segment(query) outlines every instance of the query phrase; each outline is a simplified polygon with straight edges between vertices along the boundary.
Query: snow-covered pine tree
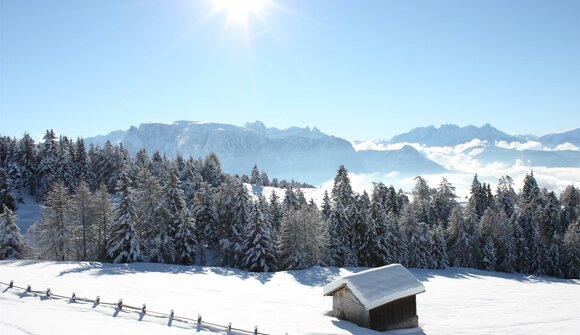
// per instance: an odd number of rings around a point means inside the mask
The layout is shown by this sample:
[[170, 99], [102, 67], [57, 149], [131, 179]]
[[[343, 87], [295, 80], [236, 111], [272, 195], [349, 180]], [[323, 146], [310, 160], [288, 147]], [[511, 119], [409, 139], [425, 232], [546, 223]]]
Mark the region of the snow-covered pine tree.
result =
[[353, 216], [353, 248], [357, 255], [357, 261], [359, 266], [369, 266], [372, 256], [370, 253], [371, 246], [376, 245], [375, 241], [377, 233], [375, 223], [371, 218], [370, 213], [370, 200], [368, 195], [365, 190], [362, 195], [356, 197]]
[[97, 248], [96, 255], [98, 261], [105, 261], [107, 257], [107, 245], [110, 235], [110, 229], [113, 213], [111, 202], [107, 187], [105, 184], [101, 184], [94, 195], [94, 205], [95, 209], [94, 213], [95, 217], [96, 239]]
[[486, 208], [486, 204], [487, 200], [485, 190], [478, 180], [476, 173], [471, 185], [469, 201], [468, 208], [468, 216], [474, 225], [479, 225], [479, 222]]
[[264, 186], [270, 186], [270, 181], [268, 176], [266, 172], [263, 171], [260, 176], [261, 185]]
[[281, 228], [276, 245], [279, 265], [280, 269], [302, 269], [314, 265], [314, 259], [307, 251], [308, 243], [307, 236], [305, 232], [306, 224], [306, 219], [302, 210], [288, 209], [283, 217]]
[[333, 202], [339, 204], [344, 208], [350, 210], [350, 208], [353, 204], [353, 193], [352, 189], [348, 175], [348, 172], [342, 164], [339, 168], [335, 177], [333, 187], [331, 193], [332, 198]]
[[281, 228], [283, 213], [282, 207], [279, 200], [279, 198], [274, 190], [270, 195], [269, 202], [269, 210], [271, 223], [272, 227], [272, 231], [276, 240], [277, 240], [278, 234]]
[[159, 150], [156, 150], [153, 155], [152, 159], [151, 160], [151, 171], [153, 175], [161, 181], [163, 181], [167, 180], [166, 178], [166, 174], [169, 168], [169, 163], [166, 157], [159, 152]]
[[538, 226], [541, 201], [541, 195], [540, 190], [534, 177], [533, 172], [525, 175], [524, 183], [518, 204], [518, 208], [516, 220], [521, 232], [521, 238], [523, 243], [519, 247], [520, 258], [519, 263], [519, 271], [535, 273], [538, 267], [537, 258], [539, 254], [541, 246], [538, 245], [539, 240], [537, 236], [539, 228]]
[[331, 203], [329, 195], [327, 190], [325, 190], [324, 193], [322, 206], [321, 211], [322, 217], [327, 223], [330, 218], [331, 210]]
[[555, 192], [549, 192], [544, 188], [541, 193], [542, 199], [543, 199], [541, 208], [539, 208], [539, 214], [538, 212], [539, 220], [538, 225], [540, 237], [543, 244], [547, 246], [550, 245], [553, 237], [561, 225], [560, 222], [560, 206], [557, 198]]
[[350, 237], [352, 233], [352, 226], [348, 214], [347, 208], [343, 207], [342, 203], [336, 202], [331, 210], [331, 215], [328, 224], [328, 230], [329, 238], [328, 245], [329, 261], [331, 266], [355, 266], [357, 263], [355, 251], [352, 249], [351, 244]]
[[300, 202], [292, 186], [290, 186], [285, 189], [285, 194], [284, 198], [282, 202], [282, 207], [284, 211], [291, 210], [297, 210], [301, 208]]
[[509, 176], [502, 176], [499, 180], [496, 191], [495, 202], [500, 210], [509, 218], [515, 213], [517, 200], [517, 195], [513, 188], [514, 183], [512, 178]]
[[55, 165], [57, 177], [61, 180], [66, 188], [71, 192], [73, 191], [77, 184], [72, 153], [74, 153], [74, 147], [69, 139], [65, 136], [60, 136], [59, 141], [57, 147], [57, 152]]
[[94, 223], [96, 217], [95, 213], [96, 209], [94, 198], [86, 181], [82, 178], [72, 193], [69, 207], [71, 220], [75, 223], [71, 224], [72, 234], [77, 242], [75, 247], [77, 260], [96, 260], [96, 246], [94, 242], [96, 242], [93, 238], [96, 224]]
[[19, 163], [23, 170], [23, 178], [25, 178], [25, 184], [28, 188], [29, 195], [35, 196], [37, 192], [38, 182], [38, 172], [37, 147], [34, 141], [27, 132], [25, 133], [22, 138], [19, 142], [18, 147], [18, 153]]
[[564, 256], [563, 260], [565, 265], [564, 269], [565, 275], [568, 278], [580, 279], [580, 221], [577, 220], [573, 223], [569, 225], [563, 240], [562, 244]]
[[496, 250], [493, 241], [490, 236], [485, 239], [484, 246], [482, 252], [482, 265], [484, 270], [491, 271], [495, 271], [496, 267]]
[[580, 216], [580, 190], [573, 185], [568, 185], [563, 192], [560, 197], [560, 201], [559, 202], [562, 207], [560, 214], [560, 224], [557, 231], [560, 236], [564, 236], [564, 235], [567, 230], [569, 225], [576, 221]]
[[89, 165], [87, 154], [83, 138], [78, 138], [75, 145], [73, 160], [74, 178], [78, 181], [84, 180], [89, 186], [93, 185], [92, 190], [94, 190], [96, 186], [94, 183], [94, 178], [90, 170]]
[[[9, 186], [9, 188], [13, 191], [12, 196], [15, 198], [16, 202], [22, 202], [23, 197], [26, 187], [26, 182], [24, 168], [19, 159], [18, 144], [17, 139], [3, 138], [4, 145], [0, 143], [0, 166], [4, 167], [5, 174], [2, 176], [4, 180]], [[2, 210], [1, 205], [0, 207], [0, 213]]]
[[166, 196], [162, 189], [158, 180], [150, 171], [147, 165], [143, 165], [137, 175], [137, 188], [135, 193], [137, 221], [135, 228], [142, 243], [144, 251], [144, 258], [152, 262], [165, 263], [174, 261], [174, 241], [170, 233], [169, 225], [171, 222], [171, 215], [166, 202], [167, 200]]
[[259, 169], [255, 163], [252, 169], [250, 179], [250, 183], [253, 185], [261, 185], [261, 181]]
[[202, 174], [204, 182], [205, 182], [214, 187], [218, 186], [223, 180], [223, 175], [220, 161], [215, 153], [211, 153], [203, 160], [202, 169]]
[[223, 264], [228, 266], [241, 267], [241, 261], [244, 256], [243, 244], [245, 240], [245, 234], [249, 219], [251, 207], [250, 198], [248, 191], [242, 182], [233, 178], [226, 178], [220, 187], [227, 187], [220, 192], [221, 196], [220, 207], [223, 212], [220, 216], [219, 251]]
[[413, 207], [413, 204], [405, 206], [401, 215], [400, 222], [401, 230], [406, 240], [408, 251], [406, 259], [406, 266], [420, 268], [429, 268], [434, 264], [431, 253], [432, 246], [429, 234], [428, 225], [424, 222], [419, 222]]
[[517, 253], [517, 241], [514, 235], [514, 227], [510, 221], [506, 221], [506, 226], [504, 242], [503, 248], [503, 252], [500, 265], [500, 270], [507, 272], [516, 272], [518, 254]]
[[44, 196], [57, 177], [56, 173], [57, 147], [56, 136], [53, 130], [47, 131], [43, 138], [44, 141], [40, 148], [39, 155], [38, 175], [39, 183], [38, 187], [39, 191], [37, 195], [40, 199]]
[[58, 260], [63, 261], [69, 259], [70, 251], [70, 227], [67, 221], [67, 211], [69, 199], [69, 195], [65, 186], [59, 180], [51, 186], [46, 194], [44, 201], [44, 205], [41, 209], [41, 218], [39, 222], [34, 224], [32, 229], [34, 238], [39, 246], [40, 256], [45, 259]]
[[445, 238], [444, 231], [442, 223], [441, 225], [437, 225], [432, 229], [430, 231], [431, 243], [432, 247], [431, 254], [433, 262], [432, 267], [439, 269], [443, 269], [448, 267], [449, 263]]
[[392, 238], [391, 233], [388, 229], [387, 216], [381, 204], [375, 196], [373, 191], [372, 199], [369, 210], [369, 227], [372, 233], [368, 238], [367, 248], [365, 251], [366, 264], [373, 267], [380, 266], [390, 263], [396, 257], [392, 251], [390, 242]]
[[477, 264], [477, 258], [472, 254], [473, 250], [472, 245], [474, 243], [473, 238], [468, 229], [467, 224], [463, 216], [463, 210], [459, 207], [455, 207], [452, 211], [446, 231], [446, 239], [448, 250], [450, 265], [456, 267], [475, 267]]
[[108, 248], [107, 257], [114, 263], [124, 263], [137, 262], [143, 259], [141, 251], [141, 242], [135, 227], [136, 226], [137, 216], [135, 206], [134, 190], [131, 186], [131, 182], [126, 171], [122, 171], [121, 176], [117, 188], [120, 197], [114, 211], [113, 221], [111, 227], [111, 235], [108, 244]]
[[407, 241], [401, 231], [395, 212], [389, 212], [387, 215], [387, 226], [388, 236], [390, 236], [390, 240], [387, 241], [387, 248], [388, 252], [387, 255], [393, 255], [393, 258], [388, 258], [386, 262], [387, 264], [394, 263], [406, 264], [407, 260], [408, 252]]
[[199, 171], [198, 162], [191, 157], [186, 161], [184, 169], [181, 173], [181, 177], [182, 187], [184, 191], [184, 196], [187, 204], [190, 208], [194, 201], [195, 193], [200, 189], [203, 179]]
[[16, 222], [16, 218], [13, 213], [6, 205], [2, 204], [2, 212], [0, 215], [0, 260], [14, 258], [18, 259], [22, 257], [24, 253], [24, 245], [22, 236]]
[[203, 266], [205, 261], [205, 253], [204, 248], [215, 248], [218, 244], [218, 238], [219, 220], [214, 200], [214, 195], [213, 191], [207, 183], [203, 183], [201, 189], [196, 193], [192, 212], [196, 226], [196, 234], [200, 250], [199, 255]]
[[115, 191], [116, 183], [116, 173], [117, 163], [114, 161], [116, 158], [115, 150], [110, 141], [107, 141], [103, 148], [95, 148], [90, 161], [93, 166], [91, 169], [95, 176], [95, 181], [96, 185], [105, 184], [109, 193], [113, 193]]
[[2, 213], [3, 207], [1, 206], [5, 205], [9, 210], [14, 210], [16, 206], [16, 200], [12, 194], [12, 189], [9, 183], [8, 184], [8, 179], [4, 168], [0, 167], [0, 213]]
[[[179, 179], [178, 172], [175, 168], [170, 168], [166, 173], [167, 179], [163, 188], [162, 193], [163, 195], [162, 204], [165, 214], [166, 225], [168, 240], [164, 243], [171, 244], [175, 241], [178, 228], [182, 224], [181, 220], [190, 220], [191, 215], [185, 201], [184, 193], [181, 187], [181, 183]], [[165, 255], [168, 259], [174, 259], [173, 253], [169, 253], [171, 254]], [[216, 240], [212, 246], [218, 245]], [[217, 231], [217, 224], [215, 228]]]
[[431, 205], [431, 211], [433, 220], [435, 224], [443, 226], [443, 229], [446, 228], [447, 223], [454, 207], [457, 206], [455, 188], [451, 183], [450, 184], [444, 176], [441, 181], [432, 198]]
[[196, 257], [197, 242], [195, 238], [195, 224], [194, 220], [187, 209], [183, 209], [179, 214], [179, 226], [178, 226], [175, 238], [175, 254], [177, 263], [188, 265], [195, 263]]
[[276, 251], [268, 225], [262, 213], [258, 203], [253, 203], [249, 221], [248, 231], [246, 237], [243, 247], [245, 254], [242, 260], [242, 268], [252, 272], [263, 272], [276, 271], [277, 267]]
[[563, 275], [561, 268], [560, 259], [560, 243], [559, 236], [555, 233], [547, 250], [546, 274], [552, 276], [558, 277], [562, 277]]

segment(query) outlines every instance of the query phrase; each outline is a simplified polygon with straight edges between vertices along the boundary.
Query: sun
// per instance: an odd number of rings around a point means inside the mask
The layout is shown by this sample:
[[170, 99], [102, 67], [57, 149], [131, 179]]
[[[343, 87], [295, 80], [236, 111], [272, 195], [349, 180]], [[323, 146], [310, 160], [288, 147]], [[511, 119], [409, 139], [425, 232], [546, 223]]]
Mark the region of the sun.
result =
[[215, 2], [216, 10], [220, 12], [224, 11], [227, 12], [228, 18], [228, 23], [246, 26], [251, 15], [252, 16], [261, 17], [262, 13], [271, 2], [268, 0], [214, 0]]

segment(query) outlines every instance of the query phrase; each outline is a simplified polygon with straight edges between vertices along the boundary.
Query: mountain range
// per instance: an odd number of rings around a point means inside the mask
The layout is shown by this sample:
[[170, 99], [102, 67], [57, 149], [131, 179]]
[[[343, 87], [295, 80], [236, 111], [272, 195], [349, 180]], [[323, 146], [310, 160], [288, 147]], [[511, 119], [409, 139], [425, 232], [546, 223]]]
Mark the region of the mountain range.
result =
[[[411, 145], [401, 145], [394, 149], [384, 150], [356, 150], [352, 143], [344, 139], [323, 133], [318, 129], [292, 127], [285, 129], [267, 127], [260, 121], [246, 124], [242, 127], [228, 124], [190, 121], [177, 121], [169, 124], [148, 123], [122, 131], [115, 131], [109, 134], [85, 139], [86, 144], [103, 145], [107, 141], [123, 144], [132, 155], [144, 147], [149, 154], [158, 151], [170, 157], [178, 155], [201, 157], [213, 152], [219, 156], [223, 171], [234, 174], [248, 174], [255, 163], [272, 177], [298, 180], [311, 183], [321, 183], [333, 177], [339, 165], [344, 165], [353, 173], [395, 173], [401, 176], [411, 176], [446, 172], [445, 168]], [[518, 159], [530, 164], [554, 167], [580, 167], [580, 150], [551, 150], [559, 145], [580, 146], [580, 128], [568, 132], [537, 137], [509, 135], [487, 124], [482, 127], [447, 125], [417, 128], [386, 141], [376, 141], [375, 144], [413, 143], [428, 147], [438, 146], [453, 147], [479, 138], [480, 144], [469, 148], [478, 152], [475, 156], [483, 162], [502, 162], [512, 164]], [[525, 143], [531, 138], [546, 150], [528, 150], [523, 147], [505, 147], [515, 142]], [[501, 140], [504, 147], [496, 146]]]
[[580, 147], [580, 128], [560, 133], [544, 135], [545, 136], [527, 135], [511, 135], [494, 128], [490, 124], [486, 124], [481, 127], [470, 125], [463, 127], [451, 124], [445, 124], [438, 127], [431, 126], [415, 128], [408, 132], [394, 136], [391, 140], [385, 141], [378, 141], [384, 143], [417, 143], [429, 146], [453, 146], [465, 143], [474, 139], [478, 139], [492, 144], [500, 141], [524, 143], [530, 141], [538, 142], [547, 147], [555, 147], [562, 144], [569, 143]]

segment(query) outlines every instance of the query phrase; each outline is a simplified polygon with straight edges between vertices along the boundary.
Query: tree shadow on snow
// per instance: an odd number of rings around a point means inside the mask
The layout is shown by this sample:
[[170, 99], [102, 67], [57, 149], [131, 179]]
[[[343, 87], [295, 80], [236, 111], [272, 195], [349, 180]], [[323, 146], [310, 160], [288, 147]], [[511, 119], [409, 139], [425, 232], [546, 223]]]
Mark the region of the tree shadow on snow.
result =
[[580, 281], [576, 280], [564, 279], [546, 276], [522, 274], [518, 273], [514, 273], [494, 272], [481, 270], [470, 268], [455, 268], [439, 269], [435, 270], [431, 269], [419, 269], [413, 268], [409, 270], [421, 281], [428, 281], [433, 278], [438, 277], [442, 277], [456, 279], [483, 279], [487, 277], [499, 278], [508, 280], [512, 280], [524, 283], [562, 283], [580, 285]]
[[339, 278], [340, 276], [340, 270], [344, 269], [351, 273], [356, 273], [367, 270], [369, 268], [359, 267], [349, 267], [345, 268], [331, 267], [324, 267], [316, 266], [307, 269], [299, 270], [290, 270], [286, 272], [293, 276], [296, 281], [303, 285], [310, 286], [324, 286]]
[[215, 274], [225, 276], [234, 276], [243, 279], [243, 280], [251, 278], [256, 280], [263, 284], [267, 283], [271, 280], [275, 273], [276, 272], [250, 272], [232, 268], [222, 267], [210, 267], [206, 269]]
[[75, 273], [93, 272], [95, 276], [110, 276], [143, 273], [152, 273], [191, 274], [205, 274], [212, 273], [225, 276], [235, 276], [244, 279], [253, 278], [263, 284], [271, 280], [274, 274], [273, 272], [255, 273], [242, 270], [224, 267], [215, 267], [193, 266], [153, 263], [140, 263], [116, 264], [93, 262], [85, 262], [76, 267], [62, 271], [57, 276], [63, 276]]

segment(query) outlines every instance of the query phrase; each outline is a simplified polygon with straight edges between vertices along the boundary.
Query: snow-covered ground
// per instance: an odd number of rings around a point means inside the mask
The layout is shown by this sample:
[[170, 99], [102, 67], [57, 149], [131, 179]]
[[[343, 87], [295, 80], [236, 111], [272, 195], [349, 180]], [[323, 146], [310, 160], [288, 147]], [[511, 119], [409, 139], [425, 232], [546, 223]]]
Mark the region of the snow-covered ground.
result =
[[[122, 297], [125, 304], [136, 306], [147, 303], [147, 309], [167, 313], [174, 308], [176, 316], [195, 318], [200, 313], [206, 321], [252, 330], [258, 324], [260, 332], [272, 334], [379, 334], [326, 315], [332, 308], [332, 298], [322, 296], [322, 287], [340, 276], [363, 270], [363, 268], [342, 269], [317, 267], [305, 270], [255, 274], [227, 268], [146, 264], [119, 265], [81, 262], [1, 261], [0, 266], [0, 282], [14, 281], [15, 285], [24, 286], [31, 284], [33, 289], [44, 290], [49, 287], [54, 293], [69, 296], [74, 290], [79, 297], [93, 298], [98, 294], [104, 302], [115, 302]], [[457, 268], [442, 270], [410, 270], [427, 288], [417, 299], [420, 329], [392, 332], [388, 334], [580, 334], [580, 281], [490, 272]], [[0, 335], [15, 334], [190, 334], [196, 332], [193, 326], [174, 322], [169, 327], [167, 319], [158, 319], [148, 315], [142, 317], [136, 313], [117, 312], [111, 307], [72, 303], [61, 300], [51, 300], [23, 294], [2, 284], [0, 288]]]

